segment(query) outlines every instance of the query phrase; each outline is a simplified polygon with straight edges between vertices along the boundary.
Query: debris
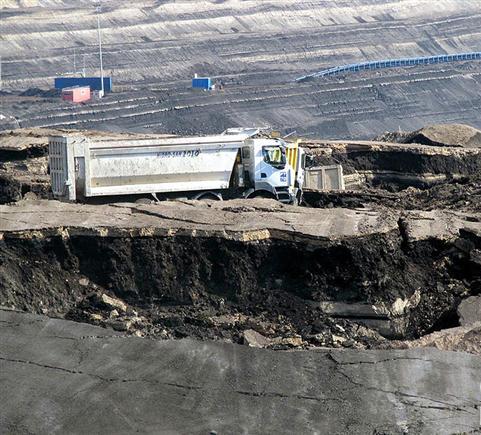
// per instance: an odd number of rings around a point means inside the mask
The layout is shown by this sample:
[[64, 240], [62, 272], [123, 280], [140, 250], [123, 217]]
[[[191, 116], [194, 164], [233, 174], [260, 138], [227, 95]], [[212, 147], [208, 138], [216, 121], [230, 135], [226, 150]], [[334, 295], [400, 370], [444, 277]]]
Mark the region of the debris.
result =
[[97, 322], [103, 321], [104, 319], [102, 315], [97, 313], [90, 313], [89, 316], [92, 321]]
[[125, 332], [130, 331], [134, 323], [130, 320], [119, 319], [115, 319], [115, 320], [110, 319], [105, 321], [105, 325], [110, 327], [116, 331]]
[[341, 345], [347, 341], [347, 339], [346, 338], [342, 336], [332, 334], [332, 340], [335, 345]]
[[119, 312], [115, 309], [111, 311], [110, 314], [110, 318], [115, 318], [119, 317]]
[[125, 303], [119, 299], [112, 297], [108, 296], [107, 294], [103, 293], [100, 298], [102, 303], [112, 308], [117, 309], [123, 312], [127, 312], [128, 307], [126, 303]]

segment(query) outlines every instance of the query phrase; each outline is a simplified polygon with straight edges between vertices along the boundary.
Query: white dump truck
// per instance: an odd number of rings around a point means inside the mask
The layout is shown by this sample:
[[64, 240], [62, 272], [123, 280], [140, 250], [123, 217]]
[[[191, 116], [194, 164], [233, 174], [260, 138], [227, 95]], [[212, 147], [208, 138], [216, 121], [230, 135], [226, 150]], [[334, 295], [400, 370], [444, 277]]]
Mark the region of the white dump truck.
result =
[[152, 137], [131, 139], [119, 138], [105, 139], [70, 135], [49, 137], [49, 166], [53, 196], [59, 199], [71, 201], [86, 201], [90, 198], [101, 197], [113, 197], [121, 195], [152, 195], [156, 198], [182, 197], [192, 199], [217, 199], [263, 197], [274, 198], [285, 203], [298, 203], [301, 197], [304, 178], [305, 152], [294, 143], [290, 143], [279, 138], [263, 137], [257, 129], [230, 129], [219, 135], [202, 137], [174, 137], [162, 138]]

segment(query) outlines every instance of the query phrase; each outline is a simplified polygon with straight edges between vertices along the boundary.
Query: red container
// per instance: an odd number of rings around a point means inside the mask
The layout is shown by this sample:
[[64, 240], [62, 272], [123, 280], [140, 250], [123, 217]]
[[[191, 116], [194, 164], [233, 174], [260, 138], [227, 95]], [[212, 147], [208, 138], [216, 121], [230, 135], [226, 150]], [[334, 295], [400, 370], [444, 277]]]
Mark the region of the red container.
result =
[[86, 86], [84, 87], [78, 87], [64, 88], [62, 91], [62, 99], [66, 101], [70, 101], [74, 103], [79, 103], [87, 101], [91, 99], [91, 92], [90, 87]]

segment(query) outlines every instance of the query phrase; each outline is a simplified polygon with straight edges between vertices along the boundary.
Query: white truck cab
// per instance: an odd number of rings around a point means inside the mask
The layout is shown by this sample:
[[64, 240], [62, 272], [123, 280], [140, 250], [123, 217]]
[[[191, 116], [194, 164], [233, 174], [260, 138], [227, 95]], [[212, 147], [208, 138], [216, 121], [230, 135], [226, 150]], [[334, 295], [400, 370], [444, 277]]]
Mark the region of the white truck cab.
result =
[[242, 149], [242, 162], [250, 178], [250, 187], [253, 192], [247, 192], [247, 196], [272, 196], [283, 202], [292, 203], [296, 202], [297, 194], [301, 185], [297, 184], [296, 174], [300, 168], [293, 167], [294, 160], [289, 161], [287, 154], [288, 146], [283, 140], [277, 139], [247, 139]]

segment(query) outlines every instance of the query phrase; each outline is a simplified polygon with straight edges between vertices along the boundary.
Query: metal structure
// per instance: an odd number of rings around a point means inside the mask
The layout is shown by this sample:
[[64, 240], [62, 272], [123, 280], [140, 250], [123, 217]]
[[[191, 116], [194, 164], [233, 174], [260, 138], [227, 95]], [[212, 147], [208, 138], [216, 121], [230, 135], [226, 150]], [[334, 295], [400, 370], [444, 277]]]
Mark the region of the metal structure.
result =
[[89, 86], [82, 87], [78, 87], [66, 88], [62, 89], [62, 99], [65, 101], [69, 101], [73, 103], [80, 103], [85, 102], [90, 100], [91, 96], [91, 91]]
[[467, 53], [421, 57], [382, 60], [367, 62], [351, 64], [334, 67], [320, 71], [319, 72], [297, 78], [295, 82], [303, 82], [312, 79], [338, 75], [343, 73], [356, 72], [367, 70], [402, 67], [420, 65], [425, 65], [452, 62], [460, 61], [481, 60], [481, 52], [470, 52], [472, 53]]
[[100, 21], [101, 6], [100, 8], [100, 5], [97, 9], [97, 14], [98, 36], [99, 49], [100, 69], [100, 78], [101, 88], [99, 91], [99, 98], [103, 98], [105, 94], [104, 81], [103, 65], [102, 44]]
[[343, 169], [341, 165], [328, 165], [330, 166], [311, 167], [306, 172], [304, 186], [304, 190], [324, 191], [341, 190], [345, 190], [345, 187], [343, 173]]
[[211, 78], [207, 77], [197, 77], [197, 76], [192, 79], [192, 88], [197, 89], [208, 90], [212, 89], [212, 82]]

